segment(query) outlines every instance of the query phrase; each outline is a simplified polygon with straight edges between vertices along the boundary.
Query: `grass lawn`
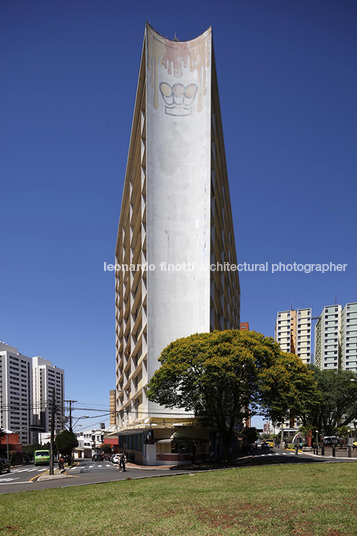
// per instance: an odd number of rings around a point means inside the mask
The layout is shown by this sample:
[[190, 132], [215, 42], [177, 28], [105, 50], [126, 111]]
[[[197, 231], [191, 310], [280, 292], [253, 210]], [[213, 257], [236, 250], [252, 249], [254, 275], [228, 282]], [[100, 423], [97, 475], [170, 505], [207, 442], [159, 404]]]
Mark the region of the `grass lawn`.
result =
[[189, 475], [113, 482], [104, 484], [6, 494], [0, 496], [0, 536], [12, 535], [37, 536], [92, 536], [141, 535], [145, 536], [192, 535], [320, 536], [357, 536], [357, 463], [317, 464], [248, 467]]

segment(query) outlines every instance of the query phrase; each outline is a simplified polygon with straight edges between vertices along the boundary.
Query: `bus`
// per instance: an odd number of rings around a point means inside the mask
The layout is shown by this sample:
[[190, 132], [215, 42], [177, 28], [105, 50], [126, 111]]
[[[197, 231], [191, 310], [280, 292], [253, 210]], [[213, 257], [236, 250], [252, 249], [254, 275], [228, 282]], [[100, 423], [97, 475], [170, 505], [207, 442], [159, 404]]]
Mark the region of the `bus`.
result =
[[50, 461], [50, 451], [48, 450], [36, 450], [34, 453], [34, 458], [35, 466], [40, 465], [49, 465]]

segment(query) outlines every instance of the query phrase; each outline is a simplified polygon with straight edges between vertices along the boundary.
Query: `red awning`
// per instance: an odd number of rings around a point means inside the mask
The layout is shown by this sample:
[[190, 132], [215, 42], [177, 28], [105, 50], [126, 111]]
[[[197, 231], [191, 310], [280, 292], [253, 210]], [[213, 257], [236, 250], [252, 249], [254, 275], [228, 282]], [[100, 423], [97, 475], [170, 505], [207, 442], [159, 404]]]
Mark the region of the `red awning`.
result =
[[111, 446], [118, 445], [119, 445], [119, 437], [115, 438], [111, 437], [113, 438], [104, 438], [104, 444], [107, 444]]

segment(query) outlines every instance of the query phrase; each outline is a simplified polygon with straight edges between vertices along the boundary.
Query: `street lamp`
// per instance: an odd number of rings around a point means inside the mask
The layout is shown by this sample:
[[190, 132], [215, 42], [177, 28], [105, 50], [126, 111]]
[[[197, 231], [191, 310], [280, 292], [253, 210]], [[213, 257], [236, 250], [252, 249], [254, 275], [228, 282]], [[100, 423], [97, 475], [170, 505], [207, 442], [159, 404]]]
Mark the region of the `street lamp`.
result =
[[7, 429], [3, 429], [7, 437], [7, 461], [9, 462], [10, 457], [9, 456], [9, 435], [15, 434], [19, 434], [24, 431], [28, 430], [32, 427], [30, 426], [27, 427], [16, 431], [12, 431]]
[[[86, 415], [78, 417], [72, 427], [73, 430], [74, 428], [81, 419], [85, 419], [89, 418], [89, 415]], [[77, 426], [82, 426], [81, 424]]]
[[7, 460], [9, 463], [9, 435], [16, 433], [12, 431], [7, 429], [3, 429], [3, 430], [7, 437]]

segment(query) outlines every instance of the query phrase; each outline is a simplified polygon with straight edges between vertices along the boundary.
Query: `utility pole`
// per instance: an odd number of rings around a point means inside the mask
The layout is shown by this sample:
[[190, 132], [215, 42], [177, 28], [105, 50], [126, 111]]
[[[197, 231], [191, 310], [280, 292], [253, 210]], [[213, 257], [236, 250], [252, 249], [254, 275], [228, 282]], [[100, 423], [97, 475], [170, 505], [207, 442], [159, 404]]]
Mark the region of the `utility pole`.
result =
[[53, 388], [52, 394], [51, 415], [51, 429], [50, 450], [50, 469], [49, 474], [52, 475], [54, 474], [54, 424], [56, 407], [55, 394], [55, 388]]
[[70, 400], [66, 401], [69, 403], [69, 430], [71, 433], [73, 432], [72, 427], [72, 403], [76, 403], [78, 401], [74, 400]]

